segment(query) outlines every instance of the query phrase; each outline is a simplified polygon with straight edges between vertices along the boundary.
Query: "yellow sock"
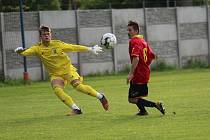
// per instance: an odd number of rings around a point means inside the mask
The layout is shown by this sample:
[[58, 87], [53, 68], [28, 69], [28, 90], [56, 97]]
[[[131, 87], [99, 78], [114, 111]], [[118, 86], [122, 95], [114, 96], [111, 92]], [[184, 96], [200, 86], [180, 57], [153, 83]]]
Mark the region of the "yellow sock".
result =
[[75, 104], [72, 98], [64, 92], [64, 90], [60, 87], [57, 86], [53, 88], [54, 91], [58, 98], [66, 104], [67, 106], [71, 107], [73, 107], [71, 106]]
[[90, 86], [88, 85], [80, 84], [76, 86], [75, 89], [88, 95], [90, 95], [94, 97], [97, 97], [98, 92]]

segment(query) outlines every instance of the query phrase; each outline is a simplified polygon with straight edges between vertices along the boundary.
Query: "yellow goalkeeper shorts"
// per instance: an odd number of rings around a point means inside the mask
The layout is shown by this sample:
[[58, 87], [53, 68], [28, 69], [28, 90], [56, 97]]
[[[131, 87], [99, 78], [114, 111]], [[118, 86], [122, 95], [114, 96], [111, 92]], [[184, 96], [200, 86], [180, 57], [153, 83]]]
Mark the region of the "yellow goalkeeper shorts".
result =
[[50, 80], [51, 78], [51, 82], [56, 79], [62, 79], [64, 82], [65, 87], [68, 83], [69, 84], [74, 80], [80, 80], [80, 82], [83, 82], [83, 77], [82, 77], [77, 73], [77, 69], [73, 66], [71, 64], [71, 68], [69, 73], [68, 74], [58, 75], [60, 76], [56, 75], [51, 75]]

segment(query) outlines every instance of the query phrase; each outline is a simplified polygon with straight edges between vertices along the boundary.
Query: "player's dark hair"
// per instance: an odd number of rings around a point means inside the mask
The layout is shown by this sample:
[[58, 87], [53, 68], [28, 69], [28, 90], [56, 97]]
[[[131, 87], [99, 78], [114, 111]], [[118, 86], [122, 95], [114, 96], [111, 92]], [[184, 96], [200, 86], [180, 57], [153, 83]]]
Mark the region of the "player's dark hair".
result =
[[138, 23], [133, 21], [129, 21], [128, 24], [128, 26], [132, 26], [135, 31], [138, 31], [139, 34], [139, 27]]
[[43, 32], [51, 32], [51, 31], [50, 27], [43, 25], [41, 27], [40, 25], [39, 32], [40, 37], [42, 33]]

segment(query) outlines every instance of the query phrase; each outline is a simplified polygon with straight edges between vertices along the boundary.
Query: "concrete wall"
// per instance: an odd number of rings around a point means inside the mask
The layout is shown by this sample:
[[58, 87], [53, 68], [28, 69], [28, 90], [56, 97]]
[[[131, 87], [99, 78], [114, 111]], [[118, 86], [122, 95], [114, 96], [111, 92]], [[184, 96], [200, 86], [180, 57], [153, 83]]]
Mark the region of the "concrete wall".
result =
[[146, 10], [147, 26], [148, 41], [149, 41], [151, 46], [154, 50], [158, 56], [159, 59], [163, 59], [166, 62], [171, 65], [177, 65], [178, 63], [177, 41], [177, 37], [176, 18], [176, 9], [174, 8], [158, 8], [154, 9], [148, 9]]
[[[111, 11], [109, 10], [79, 10], [78, 12], [78, 16], [79, 36], [79, 43], [82, 44], [89, 46], [92, 46], [101, 42], [99, 42], [101, 38], [101, 37], [104, 33], [111, 32]], [[89, 73], [96, 73], [108, 71], [113, 71], [113, 61], [112, 51], [108, 50], [98, 56], [95, 56], [89, 53], [80, 53], [80, 59], [81, 75], [86, 75]]]
[[[13, 13], [4, 13], [3, 16], [4, 21], [3, 34], [4, 38], [3, 42], [5, 51], [6, 59], [6, 71], [5, 75], [10, 77], [13, 78], [17, 78], [22, 77], [23, 69], [22, 71], [23, 65], [23, 58], [15, 53], [14, 54], [14, 49], [17, 47], [22, 46], [20, 28], [19, 13]], [[39, 24], [39, 17], [38, 12], [28, 12], [23, 14], [26, 20], [24, 20], [25, 38], [25, 43], [26, 47], [29, 47], [35, 43], [39, 40], [38, 32]], [[27, 57], [27, 66], [29, 69], [34, 68], [36, 68], [31, 71], [29, 71], [30, 77], [34, 80], [40, 80], [41, 78], [41, 68], [40, 61], [38, 58], [34, 57]], [[40, 73], [38, 77], [36, 73]]]
[[[210, 24], [207, 20], [207, 12], [206, 7], [179, 7], [175, 8], [157, 8], [135, 9], [90, 10], [66, 11], [50, 11], [30, 12], [24, 13], [26, 47], [29, 47], [33, 44], [39, 41], [38, 27], [43, 24], [48, 25], [53, 29], [53, 35], [54, 39], [58, 39], [68, 43], [78, 43], [83, 45], [92, 46], [100, 43], [101, 36], [105, 33], [112, 32], [116, 35], [119, 44], [112, 50], [106, 50], [98, 56], [95, 56], [89, 53], [70, 53], [69, 55], [73, 63], [80, 71], [81, 75], [83, 75], [116, 70], [116, 71], [121, 70], [130, 63], [128, 52], [128, 47], [127, 24], [129, 20], [137, 21], [140, 25], [140, 33], [144, 35], [157, 55], [158, 55], [159, 60], [163, 60], [170, 65], [180, 66], [184, 66], [189, 60], [196, 59], [203, 61], [205, 63], [209, 63], [209, 30]], [[3, 29], [1, 33], [3, 37], [0, 36], [0, 48], [4, 43], [6, 64], [6, 75], [16, 78], [22, 77], [23, 67], [23, 58], [12, 51], [18, 46], [22, 46], [21, 41], [19, 18], [19, 13], [2, 13], [5, 26], [4, 27], [0, 24]], [[40, 60], [34, 57], [27, 57], [27, 63], [31, 80], [40, 80], [43, 75], [41, 75], [43, 70], [40, 63]], [[3, 72], [2, 68], [2, 56], [0, 52], [0, 72]], [[210, 9], [208, 12], [210, 16]], [[0, 20], [0, 23], [4, 22]]]
[[194, 58], [198, 59], [206, 63], [208, 63], [208, 36], [207, 19], [206, 8], [200, 7], [188, 7], [184, 8], [179, 6], [178, 11], [178, 18], [180, 29], [180, 47], [179, 45], [180, 52], [180, 56], [182, 64], [183, 65], [184, 65], [190, 60]]

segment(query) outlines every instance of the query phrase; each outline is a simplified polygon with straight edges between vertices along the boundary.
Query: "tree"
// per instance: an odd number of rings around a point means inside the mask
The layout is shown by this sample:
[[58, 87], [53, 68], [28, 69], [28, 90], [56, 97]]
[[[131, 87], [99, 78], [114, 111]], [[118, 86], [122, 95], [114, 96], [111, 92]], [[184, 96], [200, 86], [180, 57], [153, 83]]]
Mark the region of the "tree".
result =
[[9, 12], [12, 11], [18, 11], [19, 9], [19, 1], [17, 0], [16, 1], [10, 0], [1, 0], [0, 2], [1, 2], [0, 6], [1, 4], [1, 11]]
[[[63, 10], [67, 10], [70, 9], [70, 2], [71, 4], [70, 0], [60, 0], [61, 9]], [[73, 0], [71, 0], [71, 1], [72, 1]]]
[[[111, 7], [112, 8], [142, 8], [144, 4], [147, 7], [157, 7], [176, 6], [174, 5], [181, 6], [185, 6], [202, 5], [206, 4], [206, 0], [23, 0], [23, 4], [24, 11], [28, 11], [47, 10], [58, 10], [62, 9], [63, 10], [67, 10], [76, 8], [85, 9], [107, 9]], [[15, 11], [19, 11], [19, 0], [0, 0], [0, 11], [6, 12]], [[210, 3], [210, 0], [207, 1]]]
[[[23, 0], [23, 5], [24, 11], [29, 11], [46, 10], [59, 10], [60, 8], [60, 4], [59, 0]], [[12, 12], [19, 11], [19, 0], [0, 0], [0, 11], [5, 12]]]
[[43, 10], [59, 10], [60, 8], [60, 4], [59, 0], [25, 0], [25, 4], [28, 6], [30, 11]]
[[[195, 0], [176, 0], [176, 5], [179, 6], [188, 6], [193, 5], [193, 1]], [[198, 0], [200, 1], [202, 0]]]
[[173, 6], [175, 5], [173, 0], [81, 0], [81, 8], [84, 9], [96, 9], [105, 8], [109, 8], [111, 4], [112, 9], [113, 8], [142, 8], [143, 6], [148, 7], [160, 7]]
[[142, 4], [143, 0], [81, 0], [81, 7], [79, 8], [86, 9], [99, 9], [110, 8], [110, 6], [113, 8], [135, 8], [142, 7]]

